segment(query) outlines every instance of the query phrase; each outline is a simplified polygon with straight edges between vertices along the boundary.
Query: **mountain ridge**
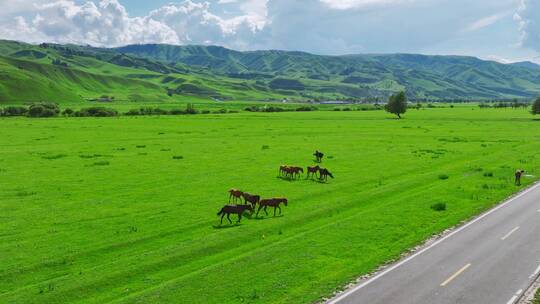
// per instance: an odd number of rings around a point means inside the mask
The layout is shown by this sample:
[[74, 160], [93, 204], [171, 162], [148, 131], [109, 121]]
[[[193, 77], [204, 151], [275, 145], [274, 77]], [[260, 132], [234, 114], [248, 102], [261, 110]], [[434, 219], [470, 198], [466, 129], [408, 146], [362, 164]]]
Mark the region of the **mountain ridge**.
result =
[[[47, 65], [62, 65], [66, 68], [80, 70], [98, 75], [136, 78], [159, 86], [159, 100], [167, 100], [163, 95], [196, 96], [208, 98], [250, 100], [266, 100], [286, 98], [295, 100], [362, 99], [380, 100], [399, 90], [406, 90], [410, 100], [448, 100], [527, 99], [535, 97], [540, 91], [540, 67], [532, 63], [503, 64], [470, 56], [450, 55], [431, 55], [400, 53], [392, 54], [375, 54], [319, 55], [298, 51], [268, 50], [242, 52], [219, 46], [189, 45], [182, 46], [161, 44], [137, 44], [114, 48], [102, 48], [87, 46], [54, 44], [46, 43], [34, 45], [11, 41], [0, 41], [0, 56]], [[102, 88], [91, 89], [98, 92]]]

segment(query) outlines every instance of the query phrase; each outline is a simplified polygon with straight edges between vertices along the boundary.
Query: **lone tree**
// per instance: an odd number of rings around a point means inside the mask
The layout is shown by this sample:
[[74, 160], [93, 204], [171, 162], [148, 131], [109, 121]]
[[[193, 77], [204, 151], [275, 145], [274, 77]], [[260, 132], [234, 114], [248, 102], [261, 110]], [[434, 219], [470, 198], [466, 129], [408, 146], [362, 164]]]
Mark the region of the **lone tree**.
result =
[[390, 96], [389, 100], [385, 107], [385, 110], [390, 113], [397, 115], [400, 120], [401, 118], [401, 114], [405, 113], [407, 109], [407, 99], [406, 95], [404, 91], [402, 91], [397, 93]]
[[530, 112], [534, 115], [536, 115], [540, 114], [540, 97], [538, 97], [535, 102], [534, 102], [532, 106], [532, 111]]

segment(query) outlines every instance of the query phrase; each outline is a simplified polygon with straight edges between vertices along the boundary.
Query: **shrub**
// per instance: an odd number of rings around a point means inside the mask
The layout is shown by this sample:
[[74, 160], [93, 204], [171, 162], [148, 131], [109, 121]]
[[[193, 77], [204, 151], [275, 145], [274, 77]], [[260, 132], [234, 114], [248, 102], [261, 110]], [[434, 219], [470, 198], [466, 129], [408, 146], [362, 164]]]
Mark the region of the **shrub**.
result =
[[432, 205], [431, 204], [431, 209], [433, 209], [435, 211], [445, 211], [447, 208], [446, 203], [438, 202], [440, 203], [436, 203]]
[[58, 105], [53, 103], [38, 103], [30, 105], [27, 116], [36, 118], [51, 117], [57, 116], [60, 112], [60, 109]]
[[210, 110], [202, 110], [201, 113], [204, 114], [209, 114], [210, 112]]
[[540, 97], [538, 97], [533, 104], [532, 107], [531, 113], [534, 115], [536, 115], [540, 114]]
[[75, 111], [75, 116], [80, 117], [113, 117], [118, 115], [118, 113], [115, 109], [102, 107], [91, 107], [89, 108], [84, 108], [76, 112]]
[[62, 113], [63, 116], [72, 116], [74, 114], [74, 110], [70, 109], [71, 108], [67, 108], [63, 110]]
[[184, 159], [184, 157], [179, 155], [180, 156], [173, 156], [174, 161], [175, 160], [179, 160]]
[[99, 162], [94, 162], [93, 165], [96, 166], [108, 166], [110, 164], [109, 161], [97, 161]]
[[442, 180], [446, 180], [450, 177], [449, 176], [445, 174], [441, 174], [437, 177]]
[[2, 116], [25, 116], [28, 112], [28, 108], [20, 106], [10, 106], [5, 108], [4, 108], [2, 112], [1, 113]]
[[312, 106], [301, 106], [296, 109], [296, 111], [313, 111], [317, 110], [317, 108]]
[[169, 111], [169, 114], [174, 115], [180, 115], [185, 114], [185, 111], [181, 109], [173, 109]]
[[193, 104], [189, 103], [186, 106], [185, 114], [191, 114], [189, 115], [195, 114], [199, 113], [198, 112], [195, 108]]
[[124, 115], [131, 116], [136, 116], [141, 115], [141, 111], [140, 113], [139, 109], [130, 109], [129, 111], [124, 114]]
[[227, 110], [225, 109], [221, 109], [214, 111], [214, 113], [219, 114], [226, 114], [227, 112]]
[[347, 107], [345, 108], [343, 108], [342, 111], [351, 111], [351, 108]]
[[482, 175], [485, 177], [493, 177], [493, 173], [491, 172], [486, 172]]

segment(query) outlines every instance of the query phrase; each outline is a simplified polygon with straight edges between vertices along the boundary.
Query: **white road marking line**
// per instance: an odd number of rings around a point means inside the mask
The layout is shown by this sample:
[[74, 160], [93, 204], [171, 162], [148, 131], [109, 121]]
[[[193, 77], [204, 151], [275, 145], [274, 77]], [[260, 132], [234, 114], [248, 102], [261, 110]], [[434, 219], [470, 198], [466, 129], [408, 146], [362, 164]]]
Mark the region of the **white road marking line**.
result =
[[523, 291], [523, 289], [519, 289], [521, 290], [518, 290], [514, 296], [509, 300], [507, 300], [509, 301], [505, 303], [508, 304], [514, 304], [519, 297]]
[[509, 304], [514, 304], [515, 302], [518, 298], [519, 297], [515, 295], [506, 303]]
[[519, 297], [522, 294], [523, 290], [524, 289], [519, 289], [521, 290], [518, 290], [515, 294], [507, 303], [508, 304], [514, 304], [515, 302]]
[[440, 286], [443, 287], [445, 286], [457, 277], [462, 273], [468, 268], [472, 265], [469, 263], [463, 267], [451, 276], [445, 281], [443, 283], [442, 282]]
[[528, 278], [532, 279], [533, 278], [540, 273], [540, 265], [539, 265], [532, 275]]
[[520, 227], [518, 226], [516, 227], [509, 232], [504, 236], [500, 239], [504, 241], [506, 239], [512, 234], [516, 231], [519, 230]]
[[388, 273], [398, 268], [413, 259], [434, 247], [451, 237], [460, 232], [491, 214], [506, 206], [515, 200], [521, 197], [535, 189], [540, 186], [540, 183], [537, 183], [530, 188], [509, 199], [505, 202], [497, 206], [462, 226], [440, 239], [405, 259], [389, 267], [383, 271], [377, 274], [366, 281], [344, 292], [340, 295], [334, 299], [327, 302], [327, 304], [335, 304], [342, 300], [353, 293], [361, 289], [382, 277]]

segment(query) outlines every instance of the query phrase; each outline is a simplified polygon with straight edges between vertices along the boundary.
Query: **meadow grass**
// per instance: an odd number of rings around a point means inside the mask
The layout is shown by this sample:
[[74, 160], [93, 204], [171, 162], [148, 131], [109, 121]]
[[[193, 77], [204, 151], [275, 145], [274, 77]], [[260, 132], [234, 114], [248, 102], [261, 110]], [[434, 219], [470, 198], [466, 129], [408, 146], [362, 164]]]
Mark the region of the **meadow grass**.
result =
[[[521, 188], [513, 185], [513, 172], [520, 167], [528, 171], [522, 188], [534, 181], [539, 171], [540, 125], [525, 110], [456, 108], [450, 109], [412, 110], [400, 121], [381, 111], [360, 112], [244, 113], [221, 115], [97, 118], [61, 118], [47, 119], [3, 118], [0, 124], [0, 303], [307, 303], [317, 301], [358, 276], [370, 272], [436, 233], [480, 213]], [[244, 218], [239, 225], [220, 224], [216, 214], [228, 199], [227, 190], [234, 187], [266, 197], [288, 197], [290, 202], [279, 217]], [[312, 154], [317, 148], [326, 154], [322, 166], [331, 170], [336, 178], [324, 183], [308, 180], [289, 181], [277, 178], [279, 164], [306, 166], [314, 164]], [[447, 210], [433, 210], [432, 205], [443, 203]]]

